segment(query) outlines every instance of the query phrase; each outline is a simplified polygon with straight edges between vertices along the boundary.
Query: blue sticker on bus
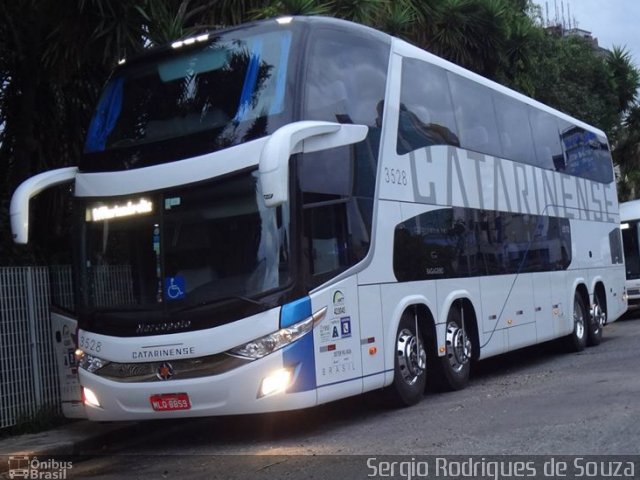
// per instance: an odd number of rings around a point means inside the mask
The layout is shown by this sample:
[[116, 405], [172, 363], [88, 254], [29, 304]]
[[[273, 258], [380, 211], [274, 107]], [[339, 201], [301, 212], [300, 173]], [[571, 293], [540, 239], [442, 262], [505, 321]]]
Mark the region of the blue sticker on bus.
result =
[[341, 325], [341, 336], [342, 338], [346, 338], [351, 337], [351, 322], [350, 317], [344, 317], [340, 319]]
[[185, 281], [184, 277], [180, 276], [176, 276], [174, 277], [169, 277], [165, 278], [164, 287], [165, 299], [169, 301], [183, 299], [185, 296]]

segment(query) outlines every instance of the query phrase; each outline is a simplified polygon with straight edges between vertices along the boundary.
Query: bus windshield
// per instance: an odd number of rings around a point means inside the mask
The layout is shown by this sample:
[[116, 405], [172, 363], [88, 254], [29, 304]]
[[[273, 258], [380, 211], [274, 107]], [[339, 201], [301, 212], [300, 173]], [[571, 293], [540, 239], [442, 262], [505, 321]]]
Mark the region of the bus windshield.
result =
[[201, 155], [267, 135], [285, 122], [285, 90], [288, 59], [292, 32], [285, 30], [268, 31], [242, 28], [192, 45], [173, 48], [170, 54], [154, 57], [119, 69], [107, 85], [100, 99], [88, 130], [81, 168], [86, 171], [104, 171], [136, 168]]
[[147, 310], [174, 312], [233, 298], [251, 299], [283, 286], [289, 281], [288, 266], [288, 214], [285, 208], [268, 208], [264, 206], [257, 180], [257, 170], [220, 181], [211, 182], [194, 187], [182, 188], [158, 194], [98, 202], [90, 201], [82, 212], [85, 218], [82, 250], [81, 275], [86, 292], [83, 307], [90, 311]]

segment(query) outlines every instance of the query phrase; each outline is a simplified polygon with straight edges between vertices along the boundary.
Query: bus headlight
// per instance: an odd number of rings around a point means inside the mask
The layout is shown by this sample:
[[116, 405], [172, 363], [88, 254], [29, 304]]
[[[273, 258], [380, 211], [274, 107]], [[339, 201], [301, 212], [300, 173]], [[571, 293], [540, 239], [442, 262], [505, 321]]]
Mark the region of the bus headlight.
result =
[[243, 345], [234, 348], [229, 352], [230, 354], [253, 359], [259, 359], [282, 348], [300, 338], [311, 330], [313, 325], [313, 319], [310, 317], [290, 327], [284, 328], [273, 333], [249, 342]]
[[292, 370], [284, 368], [275, 371], [263, 379], [259, 390], [258, 397], [259, 398], [278, 393], [284, 392], [291, 383], [292, 375]]
[[283, 328], [275, 332], [251, 341], [243, 345], [234, 348], [228, 351], [229, 354], [252, 359], [259, 359], [276, 351], [297, 340], [313, 329], [314, 325], [322, 319], [326, 313], [328, 307], [325, 307], [320, 310], [309, 317], [289, 327]]
[[78, 366], [83, 369], [90, 373], [94, 373], [110, 363], [109, 361], [100, 358], [86, 353], [79, 349], [75, 353], [76, 358], [78, 362]]
[[95, 407], [101, 407], [100, 403], [97, 397], [93, 391], [85, 387], [82, 387], [82, 396], [83, 402], [85, 405], [89, 405]]

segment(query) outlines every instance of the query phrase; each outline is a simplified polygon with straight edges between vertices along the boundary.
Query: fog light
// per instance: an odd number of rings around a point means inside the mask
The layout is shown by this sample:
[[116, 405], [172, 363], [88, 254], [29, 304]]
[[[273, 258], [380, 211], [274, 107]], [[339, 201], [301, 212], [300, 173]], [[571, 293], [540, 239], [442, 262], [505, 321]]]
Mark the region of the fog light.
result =
[[83, 403], [94, 407], [101, 407], [100, 403], [97, 397], [93, 391], [85, 387], [82, 387], [82, 395]]
[[259, 391], [258, 398], [270, 395], [277, 393], [284, 392], [289, 385], [292, 377], [291, 371], [288, 369], [281, 369], [274, 372], [269, 376], [264, 378]]

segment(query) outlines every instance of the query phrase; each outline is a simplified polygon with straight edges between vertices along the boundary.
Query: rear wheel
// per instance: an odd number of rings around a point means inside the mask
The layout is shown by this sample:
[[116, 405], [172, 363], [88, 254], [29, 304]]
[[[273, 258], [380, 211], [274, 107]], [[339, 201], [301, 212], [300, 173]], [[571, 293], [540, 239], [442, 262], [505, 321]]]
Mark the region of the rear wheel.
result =
[[424, 394], [426, 379], [427, 357], [424, 343], [419, 328], [417, 330], [416, 319], [406, 312], [402, 317], [398, 327], [395, 343], [394, 378], [390, 391], [392, 403], [397, 406], [409, 406], [418, 403]]
[[596, 291], [594, 294], [594, 301], [590, 312], [587, 333], [587, 345], [592, 346], [599, 345], [602, 339], [603, 329], [606, 322], [606, 313], [604, 309], [604, 302], [600, 292]]
[[442, 382], [441, 383], [443, 388], [449, 390], [459, 390], [465, 388], [468, 383], [470, 370], [470, 366], [472, 351], [472, 343], [470, 338], [468, 329], [464, 328], [461, 310], [454, 307], [450, 311], [447, 319], [445, 337], [445, 355], [439, 358], [440, 362]]
[[574, 297], [573, 317], [574, 323], [573, 331], [566, 339], [567, 348], [571, 351], [576, 352], [582, 351], [586, 347], [587, 331], [586, 333], [588, 318], [588, 313], [582, 297], [576, 290]]

